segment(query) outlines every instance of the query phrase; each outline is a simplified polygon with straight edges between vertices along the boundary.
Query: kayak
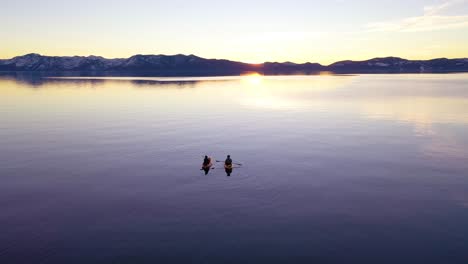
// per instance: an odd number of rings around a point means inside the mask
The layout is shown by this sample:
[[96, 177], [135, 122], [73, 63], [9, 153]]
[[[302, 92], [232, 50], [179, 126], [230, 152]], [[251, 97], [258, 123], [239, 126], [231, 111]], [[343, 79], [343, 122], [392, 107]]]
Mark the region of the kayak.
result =
[[233, 166], [231, 163], [230, 165], [224, 164], [224, 168], [229, 170], [233, 168]]
[[212, 159], [211, 157], [207, 158], [209, 159], [209, 163], [206, 165], [202, 164], [202, 169], [206, 169], [204, 170], [209, 169], [211, 168], [213, 164]]

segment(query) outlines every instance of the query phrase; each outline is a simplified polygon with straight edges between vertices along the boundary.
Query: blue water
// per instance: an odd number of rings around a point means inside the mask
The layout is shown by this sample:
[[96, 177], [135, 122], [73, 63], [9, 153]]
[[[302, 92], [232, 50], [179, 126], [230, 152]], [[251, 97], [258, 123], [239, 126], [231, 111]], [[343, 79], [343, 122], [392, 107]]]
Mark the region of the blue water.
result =
[[[188, 78], [58, 78], [0, 77], [0, 263], [443, 263], [468, 263], [468, 74], [446, 74], [442, 75], [351, 75], [204, 77]], [[222, 160], [228, 153], [240, 166], [228, 177], [219, 162], [206, 176], [200, 168], [204, 154]]]

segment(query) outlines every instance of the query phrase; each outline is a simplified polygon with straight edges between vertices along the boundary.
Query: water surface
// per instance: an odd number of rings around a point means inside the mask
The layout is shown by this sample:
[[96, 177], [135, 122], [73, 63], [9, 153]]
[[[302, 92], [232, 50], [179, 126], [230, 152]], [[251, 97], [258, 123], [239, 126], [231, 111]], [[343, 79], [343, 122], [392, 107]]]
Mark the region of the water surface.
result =
[[[0, 263], [292, 263], [466, 263], [468, 257], [468, 74], [408, 75], [354, 75], [203, 77], [181, 78], [28, 78], [0, 77]], [[206, 175], [199, 168], [205, 154], [222, 160], [229, 153], [235, 161], [244, 164], [228, 177], [219, 164]]]

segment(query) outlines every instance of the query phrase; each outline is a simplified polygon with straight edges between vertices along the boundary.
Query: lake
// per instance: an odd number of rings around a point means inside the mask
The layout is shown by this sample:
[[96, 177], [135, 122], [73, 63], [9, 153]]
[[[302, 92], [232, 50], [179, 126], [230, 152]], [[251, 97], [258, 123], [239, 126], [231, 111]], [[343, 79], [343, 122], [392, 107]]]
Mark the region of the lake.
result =
[[[163, 78], [137, 77], [51, 78], [1, 75], [0, 83], [0, 263], [426, 263], [468, 263], [468, 74], [335, 75], [324, 73], [310, 76], [262, 76], [254, 74], [244, 76]], [[238, 165], [228, 177], [220, 162], [206, 175], [200, 169], [204, 154], [223, 161], [228, 153]]]

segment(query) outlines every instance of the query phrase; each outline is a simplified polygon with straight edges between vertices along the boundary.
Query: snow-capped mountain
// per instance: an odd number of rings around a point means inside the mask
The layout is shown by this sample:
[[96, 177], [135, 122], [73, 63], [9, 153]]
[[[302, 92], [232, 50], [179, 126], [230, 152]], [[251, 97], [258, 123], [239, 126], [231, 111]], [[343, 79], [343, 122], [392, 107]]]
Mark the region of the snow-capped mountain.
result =
[[23, 56], [19, 56], [8, 60], [0, 60], [0, 70], [7, 71], [199, 71], [212, 70], [216, 71], [231, 70], [248, 70], [250, 66], [249, 64], [224, 60], [205, 59], [192, 55], [176, 55], [172, 56], [162, 55], [137, 55], [124, 59], [108, 59], [97, 56], [90, 56], [86, 57], [80, 56], [76, 56], [70, 57], [44, 56], [37, 54], [28, 54]]
[[429, 60], [408, 60], [396, 57], [376, 58], [364, 61], [342, 61], [326, 66], [316, 63], [297, 64], [292, 62], [266, 62], [262, 64], [250, 64], [227, 60], [207, 59], [191, 55], [137, 55], [127, 58], [108, 59], [98, 56], [44, 56], [37, 54], [29, 54], [0, 61], [0, 71], [29, 71], [54, 72], [69, 71], [92, 72], [145, 72], [161, 74], [209, 73], [213, 74], [240, 73], [246, 71], [254, 71], [268, 73], [283, 73], [329, 71], [346, 73], [401, 72], [468, 72], [468, 59], [448, 59], [444, 58]]
[[468, 72], [468, 59], [448, 59], [444, 58], [428, 60], [409, 60], [396, 57], [386, 57], [384, 58], [376, 58], [364, 61], [342, 61], [334, 63], [328, 66], [329, 69], [336, 72], [354, 72], [358, 73], [375, 72], [390, 72], [413, 73], [436, 72]]

